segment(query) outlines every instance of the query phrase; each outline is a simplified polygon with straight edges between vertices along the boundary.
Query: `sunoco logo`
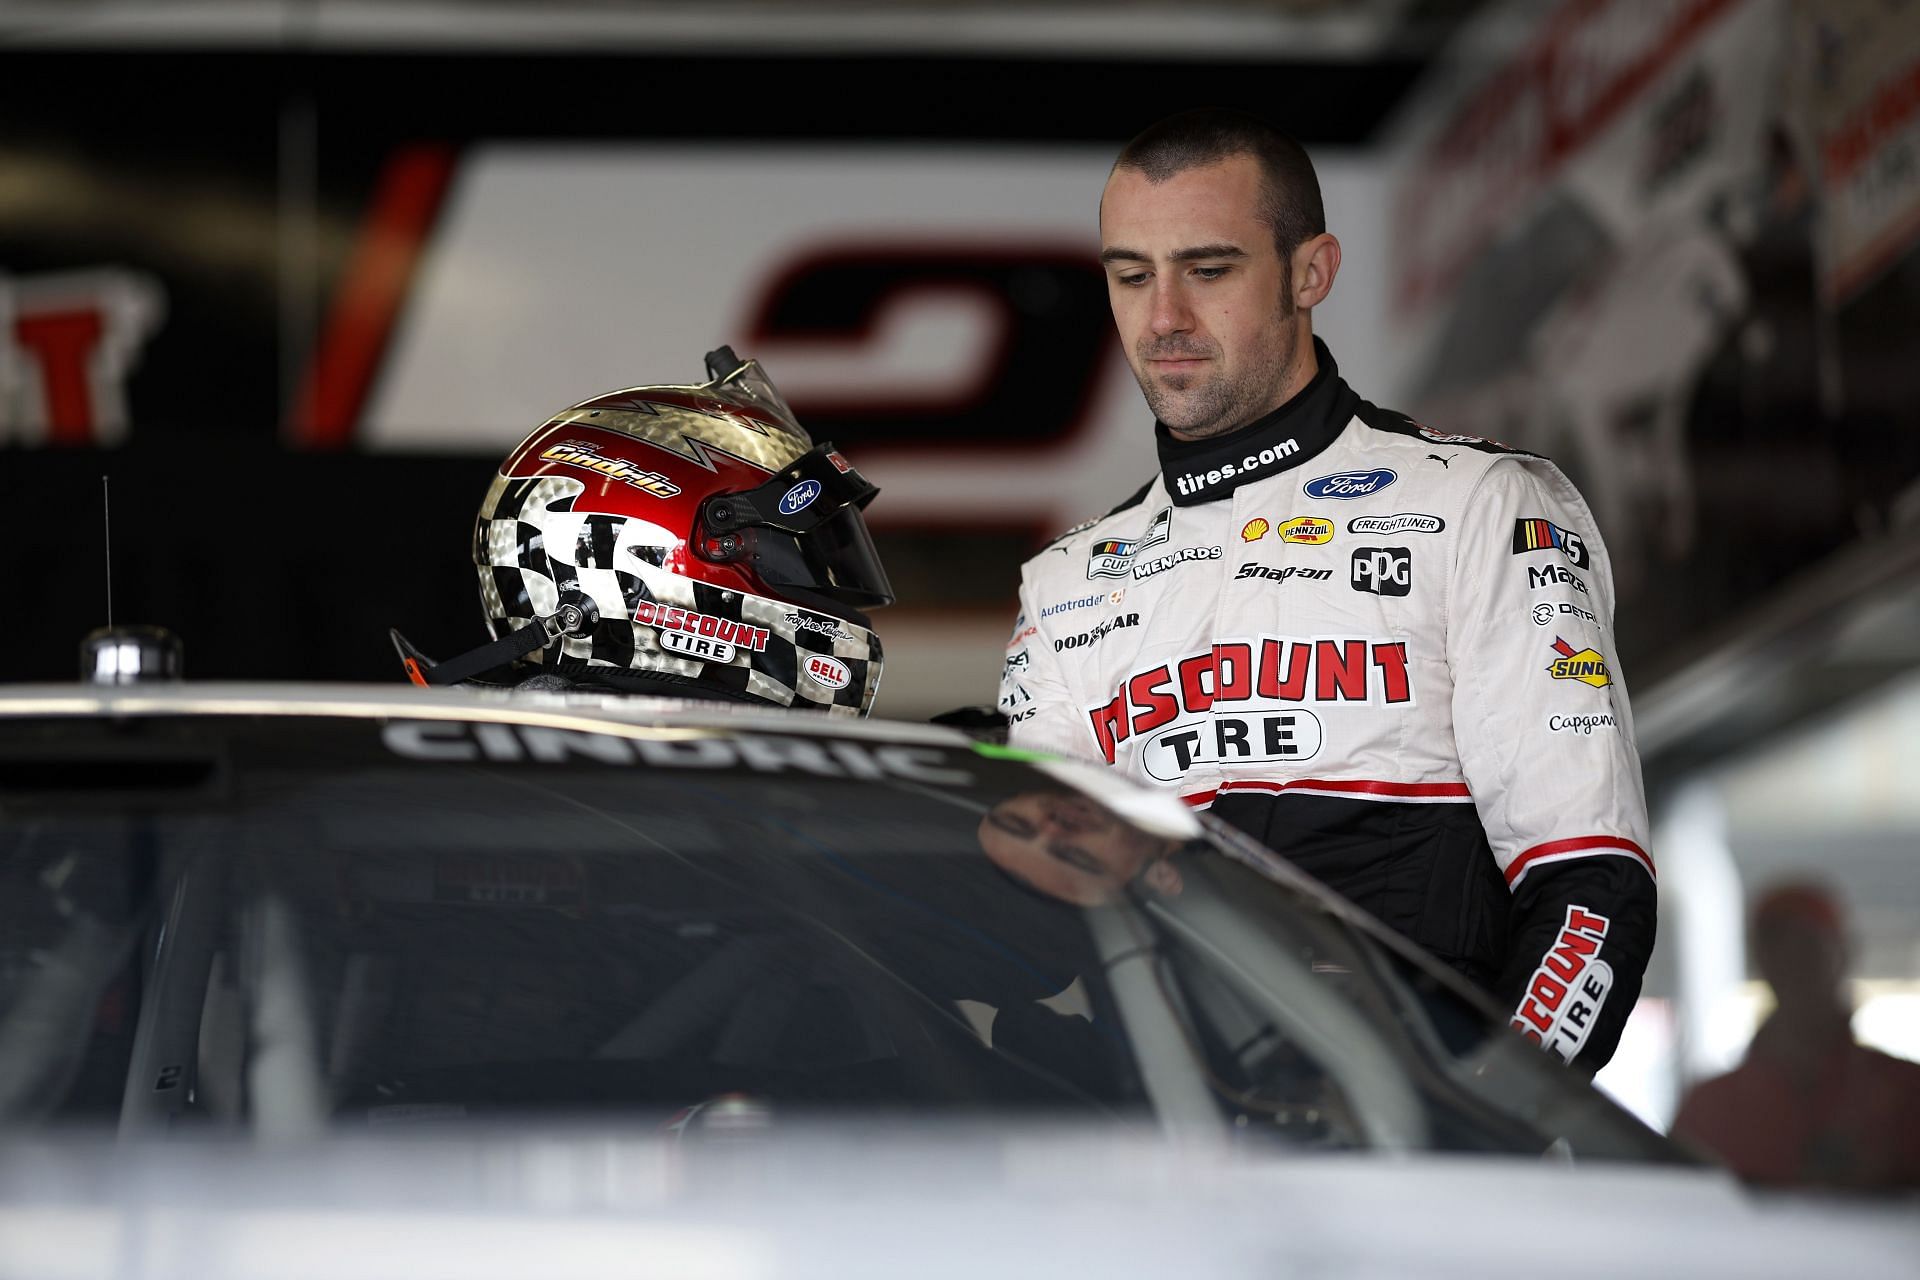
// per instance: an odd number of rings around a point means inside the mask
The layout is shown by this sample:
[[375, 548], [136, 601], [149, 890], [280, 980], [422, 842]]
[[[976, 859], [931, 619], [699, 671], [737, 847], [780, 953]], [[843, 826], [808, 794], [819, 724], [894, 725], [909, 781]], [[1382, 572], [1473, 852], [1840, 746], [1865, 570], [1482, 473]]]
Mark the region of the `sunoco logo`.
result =
[[1552, 648], [1559, 655], [1547, 668], [1555, 680], [1575, 680], [1597, 688], [1610, 684], [1610, 674], [1604, 657], [1590, 647], [1577, 651], [1557, 636]]
[[1444, 519], [1432, 515], [1416, 513], [1400, 513], [1395, 515], [1358, 517], [1349, 520], [1347, 527], [1349, 532], [1359, 534], [1393, 535], [1406, 532], [1439, 533], [1445, 528]]
[[1310, 480], [1303, 485], [1303, 492], [1309, 497], [1325, 499], [1353, 499], [1368, 496], [1394, 483], [1398, 474], [1387, 467], [1372, 470], [1336, 473]]

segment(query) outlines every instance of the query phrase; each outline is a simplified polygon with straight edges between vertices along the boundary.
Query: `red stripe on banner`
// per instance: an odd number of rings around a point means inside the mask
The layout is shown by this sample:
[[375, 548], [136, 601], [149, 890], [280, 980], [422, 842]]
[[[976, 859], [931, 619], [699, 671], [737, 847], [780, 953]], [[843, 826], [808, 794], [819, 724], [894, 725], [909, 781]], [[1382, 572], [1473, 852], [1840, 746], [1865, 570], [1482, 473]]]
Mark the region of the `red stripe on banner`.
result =
[[1638, 860], [1652, 876], [1656, 874], [1654, 865], [1649, 854], [1634, 842], [1622, 838], [1596, 835], [1564, 839], [1537, 845], [1522, 852], [1506, 870], [1506, 879], [1511, 889], [1533, 863], [1567, 854], [1622, 852]]
[[1367, 780], [1324, 780], [1304, 779], [1280, 783], [1257, 781], [1238, 781], [1225, 783], [1220, 787], [1221, 792], [1249, 790], [1276, 793], [1292, 790], [1310, 790], [1406, 798], [1472, 798], [1466, 784], [1459, 782], [1435, 783], [1407, 783]]
[[422, 247], [441, 206], [455, 158], [452, 148], [434, 144], [409, 146], [391, 155], [379, 180], [370, 209], [291, 412], [290, 430], [293, 441], [309, 448], [339, 448], [350, 442], [413, 274]]
[[1198, 808], [1208, 806], [1216, 799], [1217, 791], [1213, 790], [1185, 795], [1180, 798], [1190, 806]]

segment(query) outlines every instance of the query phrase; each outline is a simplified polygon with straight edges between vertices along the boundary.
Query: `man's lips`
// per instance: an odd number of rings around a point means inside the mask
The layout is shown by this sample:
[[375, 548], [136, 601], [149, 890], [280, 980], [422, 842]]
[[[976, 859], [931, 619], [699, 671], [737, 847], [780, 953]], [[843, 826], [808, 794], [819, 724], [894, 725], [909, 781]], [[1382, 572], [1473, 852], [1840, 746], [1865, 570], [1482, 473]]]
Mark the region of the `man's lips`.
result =
[[1161, 372], [1184, 372], [1197, 368], [1208, 361], [1203, 357], [1170, 357], [1168, 358], [1151, 358], [1148, 363]]

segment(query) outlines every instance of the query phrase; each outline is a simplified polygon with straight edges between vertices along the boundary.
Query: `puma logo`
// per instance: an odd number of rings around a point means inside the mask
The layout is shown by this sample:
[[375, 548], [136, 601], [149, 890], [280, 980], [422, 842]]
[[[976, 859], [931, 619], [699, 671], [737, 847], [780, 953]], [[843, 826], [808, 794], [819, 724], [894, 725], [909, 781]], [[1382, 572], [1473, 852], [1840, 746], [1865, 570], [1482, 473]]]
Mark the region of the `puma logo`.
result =
[[1449, 455], [1445, 457], [1431, 453], [1426, 456], [1432, 460], [1440, 462], [1443, 467], [1450, 467], [1450, 462], [1452, 457], [1458, 455]]

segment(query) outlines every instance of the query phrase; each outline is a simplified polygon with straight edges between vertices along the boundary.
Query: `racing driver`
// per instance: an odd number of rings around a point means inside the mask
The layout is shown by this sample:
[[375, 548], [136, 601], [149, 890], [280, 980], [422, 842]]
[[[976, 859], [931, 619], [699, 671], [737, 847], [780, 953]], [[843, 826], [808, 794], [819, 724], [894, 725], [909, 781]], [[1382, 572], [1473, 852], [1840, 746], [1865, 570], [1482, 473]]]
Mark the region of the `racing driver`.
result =
[[1360, 399], [1311, 330], [1312, 308], [1328, 296], [1341, 261], [1309, 159], [1298, 144], [1254, 116], [1207, 109], [1154, 124], [1122, 150], [1103, 192], [1099, 224], [1112, 311], [1132, 369], [1156, 417], [1157, 475], [1104, 516], [1070, 531], [1027, 563], [1000, 696], [1013, 745], [1096, 758], [1145, 783], [1167, 788], [1263, 841], [1494, 994], [1519, 1032], [1588, 1073], [1613, 1054], [1655, 938], [1656, 897], [1641, 776], [1615, 647], [1610, 559], [1580, 493], [1547, 459], [1475, 437], [1441, 433]]

